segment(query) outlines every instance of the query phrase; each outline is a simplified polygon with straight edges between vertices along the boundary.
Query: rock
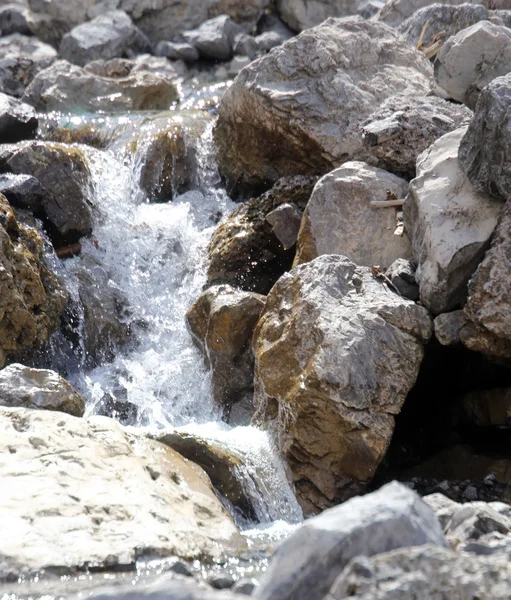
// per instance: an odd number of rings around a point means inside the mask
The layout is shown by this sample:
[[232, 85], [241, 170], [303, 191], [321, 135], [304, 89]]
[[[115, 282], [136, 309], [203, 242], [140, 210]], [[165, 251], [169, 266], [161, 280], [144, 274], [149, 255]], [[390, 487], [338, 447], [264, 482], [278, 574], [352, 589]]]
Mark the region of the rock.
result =
[[0, 35], [4, 36], [16, 33], [27, 35], [33, 34], [27, 22], [25, 13], [28, 12], [22, 4], [9, 3], [2, 6], [0, 4]]
[[434, 65], [435, 78], [439, 86], [445, 90], [450, 98], [464, 103], [471, 108], [475, 107], [480, 92], [485, 86], [496, 78], [511, 72], [511, 29], [495, 25], [487, 21], [481, 21], [463, 30], [447, 40], [440, 50]]
[[34, 177], [28, 175], [4, 173], [0, 175], [0, 194], [3, 194], [8, 201], [12, 206], [27, 209], [37, 214], [41, 214], [43, 210], [43, 200], [46, 193], [40, 182]]
[[38, 72], [50, 66], [56, 58], [57, 54], [54, 48], [34, 38], [16, 34], [0, 38], [0, 91], [15, 97], [21, 97]]
[[[511, 302], [511, 291], [508, 285], [509, 271], [509, 262], [511, 258], [511, 201], [508, 200], [502, 213], [499, 223], [493, 236], [490, 247], [470, 282], [468, 290], [468, 298], [464, 310], [465, 315], [482, 333], [483, 337], [489, 333], [490, 339], [488, 353], [500, 355], [499, 344], [490, 342], [492, 337], [510, 347], [505, 355], [511, 358]], [[463, 336], [466, 326], [461, 333], [463, 343], [470, 348]]]
[[299, 32], [318, 25], [330, 17], [344, 17], [357, 14], [358, 4], [357, 0], [342, 0], [338, 1], [334, 0], [277, 0], [277, 8], [282, 20], [294, 30]]
[[[390, 26], [394, 27], [398, 26], [409, 17], [411, 17], [416, 11], [437, 3], [436, 0], [387, 0], [384, 6], [378, 14], [377, 19], [385, 23]], [[442, 0], [441, 5], [457, 6], [461, 4], [483, 4], [483, 0]]]
[[377, 491], [362, 497], [354, 498], [307, 521], [278, 547], [256, 593], [257, 600], [297, 600], [303, 598], [310, 600], [323, 600], [337, 576], [352, 559], [359, 556], [368, 557], [397, 548], [430, 544], [440, 548], [447, 546], [439, 523], [430, 507], [414, 492], [395, 481]]
[[417, 177], [410, 183], [409, 192], [404, 206], [405, 228], [412, 244], [414, 257], [418, 265], [416, 277], [420, 287], [421, 300], [430, 311], [436, 314], [452, 310], [464, 300], [468, 281], [482, 259], [503, 204], [488, 195], [476, 190], [462, 171], [457, 157], [459, 144], [467, 128], [461, 128], [443, 136], [419, 157], [417, 163]]
[[462, 554], [443, 548], [427, 546], [401, 549], [375, 556], [369, 559], [364, 557], [354, 558], [335, 582], [325, 600], [339, 600], [348, 597], [358, 600], [406, 600], [412, 597], [416, 600], [429, 600], [436, 596], [444, 598], [490, 598], [494, 600], [505, 600], [511, 594], [511, 568], [507, 557], [479, 557]]
[[242, 71], [222, 98], [214, 134], [220, 170], [239, 189], [273, 182], [286, 175], [307, 174], [312, 175], [323, 174], [364, 151], [360, 124], [389, 97], [412, 90], [415, 95], [426, 95], [432, 84], [431, 66], [426, 58], [408, 44], [390, 28], [378, 23], [354, 18], [341, 20], [332, 19], [288, 41]]
[[[453, 548], [462, 542], [466, 542], [470, 540], [478, 540], [484, 535], [493, 532], [498, 532], [504, 534], [510, 533], [511, 520], [501, 515], [484, 502], [470, 502], [466, 504], [461, 504], [456, 507], [451, 517], [444, 530], [447, 539]], [[475, 486], [468, 486], [465, 493], [471, 488], [476, 492]]]
[[381, 168], [410, 179], [415, 177], [417, 157], [441, 136], [469, 123], [473, 113], [467, 108], [434, 96], [418, 98], [410, 95], [399, 95], [384, 102], [362, 125], [363, 143], [367, 152], [371, 154], [372, 160]]
[[422, 47], [426, 47], [439, 38], [442, 42], [480, 21], [489, 19], [488, 9], [481, 5], [465, 3], [453, 6], [446, 4], [435, 3], [420, 9], [398, 26], [397, 31], [403, 35], [412, 46], [417, 46], [422, 36]]
[[4, 196], [0, 195], [0, 355], [0, 368], [4, 365], [6, 357], [18, 355], [29, 349], [43, 344], [58, 326], [60, 316], [66, 306], [67, 296], [56, 276], [46, 266], [44, 257], [45, 249], [44, 242], [39, 232], [18, 223], [11, 208]]
[[253, 578], [242, 578], [236, 582], [232, 588], [232, 591], [235, 593], [248, 596], [253, 595], [253, 593], [259, 585], [257, 580]]
[[392, 284], [402, 296], [411, 300], [415, 301], [419, 299], [419, 288], [415, 280], [416, 265], [410, 261], [405, 259], [398, 259], [390, 265], [385, 274]]
[[493, 426], [511, 428], [511, 388], [496, 388], [488, 390], [477, 390], [470, 392], [463, 397], [462, 403], [465, 415], [468, 420], [475, 425], [484, 427]]
[[247, 56], [234, 56], [234, 58], [228, 63], [227, 68], [227, 72], [228, 76], [233, 78], [237, 76], [241, 70], [247, 66], [251, 63], [251, 59]]
[[280, 33], [273, 31], [268, 31], [270, 32], [265, 32], [255, 37], [254, 39], [256, 43], [257, 50], [261, 53], [266, 53], [275, 47], [282, 45], [289, 38], [285, 38], [280, 35]]
[[458, 310], [456, 311], [450, 312], [438, 315], [434, 320], [434, 330], [436, 339], [443, 345], [454, 345], [460, 343], [460, 332], [466, 324], [467, 320], [462, 310]]
[[284, 250], [288, 250], [295, 245], [300, 227], [303, 213], [298, 208], [295, 204], [286, 203], [277, 207], [266, 216], [266, 220], [271, 226], [273, 232], [283, 246]]
[[172, 562], [168, 568], [168, 572], [169, 571], [185, 577], [193, 577], [193, 574], [186, 562], [181, 560], [176, 557]]
[[234, 36], [233, 49], [234, 55], [240, 55], [249, 57], [252, 61], [254, 59], [257, 53], [258, 49], [258, 43], [254, 37], [245, 33], [240, 33]]
[[38, 125], [38, 120], [35, 111], [31, 106], [0, 92], [0, 138], [3, 143], [11, 143], [35, 137]]
[[199, 52], [193, 45], [186, 43], [180, 43], [164, 41], [160, 41], [156, 47], [156, 55], [159, 56], [165, 57], [172, 60], [183, 60], [186, 62], [196, 62], [199, 58]]
[[294, 265], [302, 264], [324, 254], [342, 254], [357, 264], [365, 266], [379, 265], [384, 269], [388, 267], [398, 258], [408, 258], [411, 254], [410, 244], [406, 236], [394, 234], [397, 226], [396, 205], [380, 209], [370, 203], [392, 199], [405, 199], [408, 187], [408, 183], [394, 175], [361, 162], [349, 162], [322, 177], [316, 185], [305, 210], [297, 242], [297, 249]]
[[[91, 64], [85, 69], [60, 60], [37, 75], [25, 92], [24, 100], [40, 111], [62, 110], [69, 111], [80, 109], [92, 111], [166, 110], [178, 96], [174, 81], [165, 74], [160, 75], [138, 65], [133, 61], [113, 59], [108, 66]], [[110, 76], [104, 76], [97, 74], [101, 67], [108, 70]]]
[[208, 577], [207, 582], [215, 589], [221, 590], [233, 588], [232, 587], [234, 584], [234, 580], [232, 576], [228, 574], [213, 574]]
[[295, 33], [281, 20], [276, 12], [269, 11], [265, 11], [257, 23], [257, 33], [260, 34], [268, 32], [277, 32], [281, 38], [286, 41], [294, 37]]
[[269, 293], [266, 306], [254, 332], [253, 345], [255, 358], [254, 399], [257, 420], [277, 432], [281, 451], [288, 464], [300, 503], [305, 513], [316, 512], [363, 491], [372, 478], [389, 445], [394, 426], [394, 415], [398, 414], [409, 391], [415, 382], [423, 355], [423, 344], [431, 334], [431, 320], [425, 309], [399, 296], [373, 277], [368, 268], [358, 267], [344, 256], [324, 255], [311, 262], [297, 267], [282, 276]]
[[46, 192], [43, 201], [44, 216], [56, 231], [55, 235], [61, 238], [62, 243], [72, 243], [92, 231], [92, 210], [88, 199], [90, 180], [90, 172], [86, 154], [91, 152], [86, 146], [62, 144], [38, 141], [30, 141], [4, 146], [0, 149], [0, 171], [29, 175], [38, 179]]
[[265, 303], [265, 296], [235, 289], [229, 285], [217, 285], [209, 288], [199, 297], [188, 311], [186, 318], [190, 330], [202, 353], [207, 364], [212, 370], [212, 379], [213, 397], [220, 406], [225, 407], [227, 414], [232, 405], [247, 395], [251, 396], [253, 392], [253, 369], [254, 361], [251, 349], [251, 340], [254, 329]]
[[360, 16], [365, 19], [370, 19], [374, 17], [378, 14], [385, 4], [385, 0], [366, 0], [359, 3], [357, 13]]
[[459, 152], [459, 158], [461, 166], [471, 181], [478, 189], [499, 197], [506, 198], [511, 195], [511, 169], [510, 165], [511, 155], [511, 72], [505, 76], [495, 79], [481, 91], [475, 111], [474, 117], [460, 145]]
[[423, 499], [434, 511], [437, 518], [438, 519], [443, 531], [451, 519], [454, 512], [460, 505], [456, 502], [450, 499], [441, 493], [434, 493], [423, 497]]
[[49, 16], [32, 12], [24, 5], [17, 2], [15, 3], [8, 3], [0, 7], [0, 31], [2, 36], [6, 36], [11, 34], [34, 35], [42, 41], [56, 48], [58, 47], [63, 36], [69, 29], [66, 24]]
[[191, 31], [184, 31], [183, 36], [184, 40], [194, 46], [198, 51], [201, 57], [208, 59], [219, 60], [229, 60], [233, 55], [233, 47], [235, 36], [243, 31], [241, 27], [234, 22], [228, 15], [222, 15], [204, 22], [198, 29]]
[[85, 409], [84, 400], [74, 388], [55, 371], [43, 369], [33, 369], [20, 364], [11, 364], [0, 371], [0, 406], [9, 407], [23, 407], [33, 409], [43, 409], [53, 411], [59, 411], [79, 417], [83, 416]]
[[77, 26], [63, 37], [59, 52], [59, 57], [77, 65], [83, 66], [92, 61], [100, 59], [110, 59], [118, 57], [126, 57], [151, 52], [151, 44], [145, 36], [132, 22], [129, 16], [124, 11], [116, 10], [105, 13], [86, 23]]
[[245, 546], [234, 524], [214, 494], [210, 481], [201, 469], [164, 445], [126, 432], [112, 419], [96, 417], [87, 421], [60, 413], [19, 409], [0, 409], [0, 422], [3, 435], [0, 443], [2, 479], [6, 485], [1, 498], [1, 526], [6, 535], [1, 543], [2, 563], [0, 579], [9, 580], [45, 569], [73, 573], [88, 566], [105, 569], [131, 565], [142, 556], [162, 557], [175, 555], [187, 559], [217, 557], [223, 553], [234, 554]]
[[283, 272], [290, 268], [295, 252], [286, 252], [274, 234], [270, 225], [266, 220], [266, 216], [282, 204], [293, 203], [303, 210], [309, 199], [317, 179], [313, 177], [296, 176], [284, 178], [277, 182], [271, 190], [236, 207], [226, 221], [219, 226], [213, 235], [208, 250], [209, 265], [208, 270], [208, 282], [213, 283], [226, 282], [246, 290], [266, 294]]

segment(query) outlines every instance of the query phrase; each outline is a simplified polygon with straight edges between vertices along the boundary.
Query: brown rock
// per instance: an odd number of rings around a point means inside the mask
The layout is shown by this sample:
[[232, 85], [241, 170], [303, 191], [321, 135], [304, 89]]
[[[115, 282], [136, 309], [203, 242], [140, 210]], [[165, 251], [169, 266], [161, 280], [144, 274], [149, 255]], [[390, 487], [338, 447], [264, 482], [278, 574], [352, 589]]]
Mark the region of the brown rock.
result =
[[497, 388], [488, 390], [478, 390], [468, 393], [463, 397], [462, 404], [465, 413], [468, 419], [474, 424], [480, 426], [492, 426], [511, 427], [511, 388]]

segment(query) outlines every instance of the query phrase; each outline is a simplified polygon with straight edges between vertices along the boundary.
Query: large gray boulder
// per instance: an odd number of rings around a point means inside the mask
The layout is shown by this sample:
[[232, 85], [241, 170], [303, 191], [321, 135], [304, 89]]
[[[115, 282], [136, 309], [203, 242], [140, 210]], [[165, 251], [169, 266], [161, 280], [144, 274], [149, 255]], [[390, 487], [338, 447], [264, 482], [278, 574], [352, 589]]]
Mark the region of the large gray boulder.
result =
[[317, 512], [363, 491], [372, 478], [390, 443], [394, 426], [394, 419], [416, 379], [423, 355], [423, 345], [431, 336], [432, 324], [427, 310], [398, 295], [373, 276], [368, 267], [358, 267], [344, 256], [324, 255], [283, 275], [268, 294], [266, 306], [255, 329], [253, 340], [255, 359], [255, 395], [256, 419], [275, 431], [295, 485], [298, 500], [307, 514]]
[[410, 184], [409, 192], [404, 206], [405, 228], [411, 241], [415, 260], [418, 264], [416, 278], [420, 288], [421, 300], [435, 315], [455, 308], [465, 297], [467, 283], [483, 257], [502, 208], [501, 202], [474, 188], [461, 168], [457, 156], [460, 142], [466, 131], [465, 126], [443, 136], [419, 157], [417, 163], [417, 176]]
[[329, 19], [319, 26], [305, 31], [246, 68], [240, 73], [220, 103], [218, 121], [214, 133], [220, 168], [229, 180], [240, 186], [276, 181], [281, 176], [295, 174], [323, 174], [356, 156], [363, 150], [361, 123], [388, 98], [400, 93], [428, 94], [432, 83], [432, 67], [425, 57], [385, 25], [356, 18], [346, 19]]
[[233, 55], [233, 49], [236, 35], [242, 33], [243, 29], [238, 25], [227, 15], [221, 15], [203, 23], [198, 29], [184, 32], [183, 35], [184, 40], [195, 47], [203, 58], [223, 61], [231, 59]]
[[23, 407], [33, 409], [41, 409], [64, 412], [77, 417], [83, 416], [85, 408], [84, 400], [72, 386], [56, 372], [51, 370], [30, 368], [20, 364], [11, 364], [0, 371], [0, 406], [11, 407]]
[[[436, 3], [436, 0], [388, 0], [378, 14], [376, 18], [392, 27], [397, 27], [404, 21], [413, 15], [418, 10], [429, 6]], [[475, 4], [483, 4], [485, 0], [442, 0], [442, 4], [446, 5], [455, 6], [466, 3]]]
[[392, 206], [385, 208], [374, 207], [371, 202], [384, 202], [389, 198], [405, 199], [409, 184], [404, 180], [392, 174], [361, 162], [348, 162], [321, 178], [316, 185], [305, 210], [297, 242], [295, 265], [308, 262], [323, 254], [342, 254], [358, 265], [365, 266], [378, 265], [386, 270], [397, 258], [411, 258], [411, 247], [407, 236], [395, 234], [397, 223], [396, 213], [400, 207]]
[[471, 182], [480, 190], [505, 199], [511, 196], [511, 73], [494, 80], [482, 90], [477, 103], [474, 116], [466, 134], [461, 141], [459, 152], [460, 165], [467, 174]]
[[308, 521], [279, 546], [272, 558], [270, 565], [255, 593], [257, 600], [323, 600], [334, 581], [351, 559], [361, 556], [368, 557], [399, 548], [429, 544], [444, 549], [447, 545], [439, 523], [432, 509], [414, 492], [396, 482], [392, 482], [374, 493], [352, 499], [341, 505], [328, 510]]
[[277, 8], [282, 20], [294, 30], [299, 32], [318, 25], [330, 17], [343, 17], [357, 14], [359, 4], [357, 0], [277, 0]]
[[38, 125], [38, 120], [35, 111], [31, 106], [20, 101], [12, 97], [0, 92], [0, 140], [4, 143], [11, 143], [35, 137]]
[[64, 36], [59, 51], [59, 57], [77, 65], [83, 66], [90, 62], [100, 59], [109, 59], [119, 57], [128, 57], [138, 54], [146, 53], [151, 51], [151, 45], [145, 36], [133, 23], [128, 15], [124, 11], [117, 10], [108, 12], [86, 23], [77, 26]]
[[481, 90], [489, 83], [498, 77], [511, 72], [511, 29], [493, 24], [488, 21], [481, 21], [470, 27], [463, 30], [447, 40], [440, 50], [434, 65], [435, 78], [440, 87], [444, 89], [450, 98], [464, 103], [474, 109]]
[[0, 408], [0, 426], [2, 433], [0, 444], [0, 473], [4, 486], [0, 500], [0, 525], [5, 534], [0, 541], [0, 582], [46, 569], [70, 574], [90, 566], [105, 569], [132, 565], [136, 559], [146, 556], [178, 556], [189, 559], [215, 557], [225, 552], [236, 554], [244, 545], [235, 525], [215, 495], [207, 475], [196, 465], [185, 460], [168, 446], [125, 432], [115, 420], [102, 417], [84, 420], [58, 412], [33, 410], [22, 408]]

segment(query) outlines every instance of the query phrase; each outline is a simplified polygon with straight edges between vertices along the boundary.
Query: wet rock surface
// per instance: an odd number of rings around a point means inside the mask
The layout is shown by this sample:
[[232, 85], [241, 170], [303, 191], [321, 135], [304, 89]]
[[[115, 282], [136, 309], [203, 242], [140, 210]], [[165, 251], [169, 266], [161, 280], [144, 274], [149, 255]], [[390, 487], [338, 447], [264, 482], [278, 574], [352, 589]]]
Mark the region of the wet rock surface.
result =
[[3, 143], [11, 143], [26, 139], [34, 138], [38, 126], [38, 122], [36, 114], [32, 107], [0, 92], [0, 138]]

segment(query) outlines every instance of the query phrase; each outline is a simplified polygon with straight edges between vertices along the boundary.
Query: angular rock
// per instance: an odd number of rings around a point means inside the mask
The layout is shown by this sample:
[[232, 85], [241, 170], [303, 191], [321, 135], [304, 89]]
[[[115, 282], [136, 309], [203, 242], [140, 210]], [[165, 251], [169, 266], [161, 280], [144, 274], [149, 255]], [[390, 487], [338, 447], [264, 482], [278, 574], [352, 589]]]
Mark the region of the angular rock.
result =
[[358, 6], [358, 0], [277, 0], [277, 8], [281, 18], [286, 24], [294, 30], [299, 32], [309, 28], [315, 27], [330, 17], [344, 17], [357, 14]]
[[0, 31], [2, 36], [6, 36], [11, 34], [34, 35], [43, 42], [57, 48], [59, 45], [63, 35], [68, 31], [69, 27], [64, 23], [47, 15], [40, 14], [32, 12], [23, 4], [17, 2], [15, 3], [8, 3], [0, 7]]
[[434, 96], [420, 98], [408, 95], [399, 95], [388, 100], [362, 124], [362, 132], [365, 149], [379, 167], [408, 178], [415, 178], [417, 157], [440, 137], [449, 132], [469, 123], [473, 113], [467, 108]]
[[490, 237], [496, 225], [502, 206], [499, 201], [475, 189], [461, 169], [457, 156], [459, 144], [467, 128], [461, 128], [443, 136], [419, 157], [417, 163], [417, 178], [410, 183], [409, 192], [404, 206], [405, 228], [412, 244], [414, 257], [418, 265], [416, 277], [420, 287], [421, 300], [430, 311], [437, 314], [451, 310], [464, 300], [468, 281], [481, 261], [488, 246]]
[[281, 451], [289, 466], [299, 502], [306, 513], [316, 512], [363, 491], [372, 478], [390, 443], [394, 426], [394, 415], [398, 414], [409, 391], [415, 382], [423, 355], [423, 344], [430, 338], [432, 325], [426, 309], [399, 296], [373, 277], [368, 268], [358, 267], [344, 256], [324, 255], [283, 275], [269, 293], [266, 306], [254, 332], [253, 346], [255, 358], [255, 397], [256, 417], [277, 433]]
[[12, 206], [30, 210], [34, 213], [39, 214], [43, 213], [43, 202], [46, 192], [40, 182], [34, 177], [28, 175], [4, 173], [0, 175], [0, 194], [3, 194], [8, 201]]
[[172, 60], [183, 60], [186, 62], [196, 62], [199, 58], [199, 52], [193, 45], [186, 43], [180, 43], [164, 41], [160, 41], [156, 47], [156, 55], [168, 58]]
[[266, 32], [259, 35], [254, 38], [256, 45], [257, 50], [261, 53], [266, 53], [275, 47], [282, 45], [289, 38], [285, 38], [281, 36], [278, 32], [273, 32], [269, 31], [271, 32]]
[[488, 390], [476, 390], [465, 395], [462, 400], [462, 404], [465, 415], [468, 420], [475, 425], [484, 427], [493, 426], [511, 428], [511, 388], [496, 388]]
[[151, 44], [145, 36], [133, 23], [130, 18], [125, 12], [117, 10], [108, 12], [86, 23], [77, 26], [64, 36], [59, 51], [59, 57], [77, 65], [84, 66], [88, 63], [100, 59], [106, 60], [118, 57], [126, 57], [151, 52]]
[[511, 195], [511, 73], [495, 79], [483, 89], [479, 96], [474, 115], [467, 132], [460, 145], [459, 158], [461, 166], [468, 176], [471, 182], [479, 189], [496, 196], [506, 198]]
[[271, 225], [273, 232], [283, 246], [284, 250], [288, 250], [296, 243], [302, 219], [303, 214], [295, 204], [286, 203], [279, 206], [266, 216], [266, 221]]
[[227, 220], [219, 226], [213, 235], [208, 250], [209, 265], [208, 270], [208, 282], [213, 283], [226, 282], [246, 290], [266, 294], [277, 280], [292, 264], [294, 252], [285, 252], [266, 219], [267, 215], [282, 204], [293, 203], [303, 210], [309, 199], [317, 179], [313, 177], [298, 176], [283, 178], [277, 182], [271, 190], [236, 207]]
[[212, 386], [214, 399], [229, 412], [230, 407], [247, 395], [251, 396], [253, 391], [253, 370], [254, 360], [251, 348], [251, 340], [254, 329], [265, 303], [265, 296], [235, 289], [228, 285], [220, 285], [208, 288], [195, 302], [186, 315], [187, 322], [191, 332], [199, 346], [208, 365], [212, 370]]
[[408, 183], [394, 175], [361, 162], [348, 162], [320, 179], [316, 185], [305, 210], [297, 242], [297, 249], [294, 265], [302, 264], [324, 254], [342, 254], [357, 264], [364, 266], [378, 265], [385, 269], [399, 258], [407, 258], [411, 256], [411, 249], [407, 236], [394, 234], [397, 226], [396, 205], [382, 208], [373, 206], [372, 202], [384, 202], [390, 199], [404, 199], [408, 189]]
[[235, 554], [244, 544], [234, 524], [214, 494], [210, 481], [201, 469], [164, 445], [126, 432], [114, 420], [101, 417], [85, 420], [54, 412], [0, 408], [2, 438], [0, 445], [2, 480], [5, 484], [1, 500], [0, 522], [5, 535], [0, 543], [2, 557], [1, 580], [17, 578], [21, 575], [54, 568], [60, 573], [73, 573], [88, 566], [101, 568], [132, 565], [136, 559], [145, 556], [178, 556], [188, 559], [218, 556], [227, 551]]
[[258, 600], [323, 600], [337, 576], [352, 559], [359, 556], [368, 557], [399, 548], [429, 544], [441, 550], [447, 546], [439, 523], [430, 507], [414, 492], [395, 481], [377, 491], [362, 497], [354, 498], [307, 521], [278, 547], [255, 595]]
[[38, 120], [35, 111], [31, 106], [0, 92], [0, 138], [3, 143], [12, 143], [35, 137], [38, 125]]
[[31, 35], [32, 32], [27, 22], [27, 19], [25, 15], [27, 11], [26, 7], [20, 4], [13, 3], [9, 3], [4, 5], [0, 5], [0, 36], [6, 36], [15, 33], [26, 35]]
[[92, 210], [88, 199], [90, 180], [90, 172], [86, 154], [91, 151], [85, 146], [61, 144], [38, 141], [29, 141], [11, 145], [4, 145], [0, 150], [0, 171], [29, 175], [38, 179], [46, 192], [43, 201], [43, 210], [44, 216], [55, 230], [55, 235], [62, 237], [62, 243], [72, 243], [92, 231]]
[[476, 105], [480, 92], [485, 86], [496, 78], [511, 72], [511, 29], [495, 25], [487, 21], [481, 21], [448, 39], [439, 52], [434, 67], [435, 79], [440, 87], [447, 92], [449, 97], [465, 104], [473, 109]]
[[444, 598], [490, 598], [494, 600], [505, 600], [511, 593], [511, 568], [507, 557], [479, 557], [462, 554], [443, 548], [427, 546], [395, 550], [369, 558], [362, 557], [353, 559], [336, 581], [325, 600], [340, 600], [349, 597], [358, 600], [406, 600], [412, 597], [416, 600], [430, 600], [436, 596]]
[[66, 61], [60, 60], [38, 74], [27, 89], [23, 99], [37, 109], [43, 111], [62, 110], [67, 111], [81, 109], [96, 111], [162, 110], [168, 109], [172, 102], [177, 99], [178, 94], [174, 81], [165, 74], [160, 75], [131, 61], [113, 58], [108, 70], [109, 76], [98, 75], [99, 65], [89, 66], [85, 70]]
[[408, 260], [402, 259], [398, 259], [392, 263], [385, 273], [386, 276], [401, 295], [411, 300], [415, 301], [419, 299], [419, 287], [415, 279], [416, 265]]
[[38, 231], [18, 224], [12, 210], [4, 196], [0, 195], [0, 368], [4, 365], [6, 357], [15, 356], [33, 347], [43, 344], [58, 326], [60, 316], [66, 306], [67, 296], [56, 276], [46, 267], [44, 256], [45, 248], [43, 240]]
[[436, 339], [443, 345], [454, 345], [460, 343], [460, 332], [466, 324], [467, 320], [462, 310], [456, 310], [458, 311], [449, 312], [438, 315], [434, 320], [434, 330]]
[[305, 31], [243, 70], [223, 97], [219, 107], [219, 117], [214, 133], [220, 169], [233, 185], [240, 188], [272, 182], [285, 175], [306, 174], [324, 174], [363, 151], [360, 125], [374, 110], [390, 97], [413, 90], [414, 95], [427, 94], [432, 84], [432, 68], [426, 58], [408, 44], [390, 28], [378, 23], [354, 18], [341, 20], [330, 19], [318, 27]]
[[254, 37], [245, 33], [240, 33], [235, 35], [233, 45], [233, 51], [234, 55], [240, 55], [249, 57], [252, 61], [254, 59], [257, 53], [258, 49], [258, 43]]
[[229, 60], [233, 55], [233, 47], [235, 36], [243, 31], [241, 27], [234, 22], [228, 15], [222, 15], [204, 22], [198, 29], [191, 31], [184, 31], [183, 36], [184, 40], [195, 47], [203, 58], [217, 60]]
[[33, 409], [41, 409], [64, 412], [77, 417], [83, 416], [85, 409], [84, 400], [72, 386], [55, 371], [43, 369], [33, 369], [20, 364], [11, 364], [0, 371], [0, 406], [9, 407], [23, 407]]
[[[387, 0], [385, 4], [378, 14], [377, 19], [385, 23], [390, 26], [394, 27], [398, 26], [409, 17], [410, 17], [418, 10], [437, 3], [437, 0]], [[483, 0], [442, 0], [441, 4], [455, 6], [466, 3], [477, 4], [483, 4]]]

